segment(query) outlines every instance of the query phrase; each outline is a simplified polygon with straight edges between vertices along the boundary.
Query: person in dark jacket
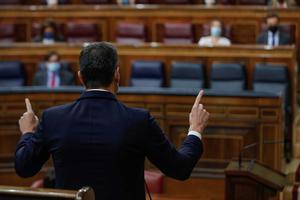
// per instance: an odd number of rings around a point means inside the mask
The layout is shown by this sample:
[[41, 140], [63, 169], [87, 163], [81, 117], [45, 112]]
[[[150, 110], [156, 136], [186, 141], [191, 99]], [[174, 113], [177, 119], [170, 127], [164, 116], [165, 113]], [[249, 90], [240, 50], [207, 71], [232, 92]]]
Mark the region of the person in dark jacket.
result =
[[63, 36], [59, 33], [59, 29], [58, 29], [57, 25], [54, 20], [48, 19], [42, 25], [39, 35], [38, 35], [32, 39], [32, 42], [41, 42], [45, 44], [51, 44], [57, 42], [64, 42], [65, 40]]
[[72, 72], [65, 68], [67, 67], [62, 65], [63, 63], [60, 62], [60, 58], [59, 54], [55, 51], [51, 51], [45, 56], [44, 61], [44, 63], [40, 64], [38, 72], [34, 75], [33, 84], [31, 85], [38, 86], [46, 86], [50, 88], [56, 88], [62, 86], [74, 85], [75, 84], [74, 80], [74, 76]]
[[278, 15], [273, 13], [269, 14], [268, 15], [266, 18], [267, 29], [260, 34], [257, 39], [257, 44], [264, 44], [270, 46], [286, 45], [290, 45], [292, 43], [291, 38], [291, 36], [285, 31], [283, 29], [280, 25], [280, 19]]
[[97, 200], [145, 200], [144, 177], [144, 163], [146, 157], [164, 173], [168, 176], [181, 180], [188, 179], [193, 169], [203, 152], [203, 145], [201, 136], [207, 123], [209, 115], [201, 103], [202, 91], [198, 95], [193, 106], [189, 117], [190, 127], [186, 138], [178, 150], [174, 146], [166, 137], [154, 118], [147, 110], [127, 107], [116, 99], [120, 78], [119, 69], [117, 59], [117, 50], [109, 43], [103, 42], [89, 45], [82, 50], [80, 56], [80, 66], [79, 77], [86, 89], [79, 99], [69, 104], [53, 107], [44, 111], [40, 122], [36, 117], [30, 103], [29, 99], [25, 100], [27, 110], [19, 120], [20, 129], [22, 136], [16, 148], [15, 159], [15, 170], [22, 177], [30, 177], [36, 174], [47, 160], [52, 156], [56, 175], [56, 187], [64, 189], [78, 189], [84, 186], [90, 186], [94, 189]]

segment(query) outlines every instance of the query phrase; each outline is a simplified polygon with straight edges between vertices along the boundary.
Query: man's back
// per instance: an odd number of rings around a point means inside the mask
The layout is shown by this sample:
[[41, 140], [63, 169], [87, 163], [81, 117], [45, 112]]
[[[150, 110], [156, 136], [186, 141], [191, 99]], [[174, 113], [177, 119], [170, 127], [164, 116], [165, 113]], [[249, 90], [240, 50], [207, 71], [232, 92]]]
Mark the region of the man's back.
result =
[[32, 109], [29, 99], [25, 99], [26, 111], [19, 120], [19, 125], [22, 136], [17, 146], [15, 157], [15, 170], [21, 177], [29, 177], [35, 175], [52, 154], [56, 175], [56, 187], [66, 189], [78, 189], [83, 186], [91, 186], [95, 191], [97, 200], [145, 200], [144, 183], [144, 162], [145, 156], [166, 175], [178, 179], [183, 180], [188, 178], [202, 153], [201, 133], [204, 129], [210, 116], [201, 103], [203, 91], [199, 92], [191, 111], [189, 118], [190, 127], [187, 136], [178, 151], [168, 140], [149, 112], [137, 109], [131, 109], [118, 102], [115, 96], [118, 90], [120, 78], [117, 49], [110, 44], [105, 42], [88, 44], [81, 52], [79, 58], [80, 69], [77, 76], [87, 90], [81, 96], [76, 102], [62, 106], [51, 108], [45, 111], [40, 122]]
[[[45, 111], [38, 130], [35, 134], [25, 134], [18, 145], [16, 156], [16, 170], [22, 176], [30, 176], [38, 172], [43, 163], [47, 160], [50, 154], [52, 154], [56, 173], [56, 188], [77, 189], [84, 186], [89, 186], [93, 187], [96, 193], [96, 198], [105, 200], [124, 199], [132, 200], [137, 199], [145, 199], [144, 184], [144, 162], [145, 156], [166, 174], [177, 179], [184, 179], [188, 178], [194, 166], [202, 153], [202, 144], [199, 138], [195, 136], [189, 136], [178, 153], [165, 137], [161, 130], [147, 111], [129, 108], [118, 102], [113, 93], [102, 91], [90, 91], [84, 93], [76, 102], [62, 106], [51, 108]], [[21, 164], [29, 157], [34, 160], [39, 160], [38, 164], [34, 167]], [[34, 147], [26, 151], [21, 148], [27, 144], [30, 139], [35, 143]]]

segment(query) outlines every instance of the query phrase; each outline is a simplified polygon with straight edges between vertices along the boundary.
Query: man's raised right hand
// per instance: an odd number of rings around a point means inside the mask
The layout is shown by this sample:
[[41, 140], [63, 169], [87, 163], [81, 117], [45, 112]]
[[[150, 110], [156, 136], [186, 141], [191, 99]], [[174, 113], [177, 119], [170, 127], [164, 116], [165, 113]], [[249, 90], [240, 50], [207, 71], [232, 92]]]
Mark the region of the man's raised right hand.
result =
[[209, 117], [209, 113], [206, 111], [201, 103], [201, 99], [205, 91], [201, 90], [196, 98], [195, 102], [193, 106], [189, 116], [189, 120], [190, 126], [189, 131], [195, 131], [199, 133], [202, 133], [207, 124]]

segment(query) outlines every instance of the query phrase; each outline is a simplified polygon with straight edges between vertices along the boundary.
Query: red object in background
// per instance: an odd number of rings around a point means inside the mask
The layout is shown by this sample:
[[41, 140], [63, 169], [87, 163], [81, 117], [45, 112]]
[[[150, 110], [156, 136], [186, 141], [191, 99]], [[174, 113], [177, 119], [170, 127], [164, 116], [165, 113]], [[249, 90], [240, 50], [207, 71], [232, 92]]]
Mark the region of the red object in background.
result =
[[147, 184], [148, 188], [151, 194], [152, 193], [162, 193], [163, 191], [163, 174], [157, 171], [147, 171], [146, 169], [145, 174], [145, 180]]

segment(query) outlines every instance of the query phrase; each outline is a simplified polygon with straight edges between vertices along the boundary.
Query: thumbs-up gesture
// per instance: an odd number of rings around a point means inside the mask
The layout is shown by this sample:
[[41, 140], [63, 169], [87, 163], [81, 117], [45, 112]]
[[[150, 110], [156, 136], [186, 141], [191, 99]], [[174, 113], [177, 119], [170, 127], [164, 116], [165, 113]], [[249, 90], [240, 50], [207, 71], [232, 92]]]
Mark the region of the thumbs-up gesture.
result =
[[24, 134], [30, 132], [34, 132], [36, 129], [39, 121], [36, 115], [35, 115], [33, 110], [29, 99], [27, 97], [25, 100], [26, 107], [26, 111], [21, 117], [19, 120], [19, 127], [22, 134]]
[[201, 90], [198, 95], [197, 97], [190, 113], [189, 119], [190, 125], [189, 131], [195, 131], [201, 133], [202, 133], [207, 124], [209, 117], [209, 113], [205, 110], [203, 105], [201, 103], [201, 99], [205, 91]]

